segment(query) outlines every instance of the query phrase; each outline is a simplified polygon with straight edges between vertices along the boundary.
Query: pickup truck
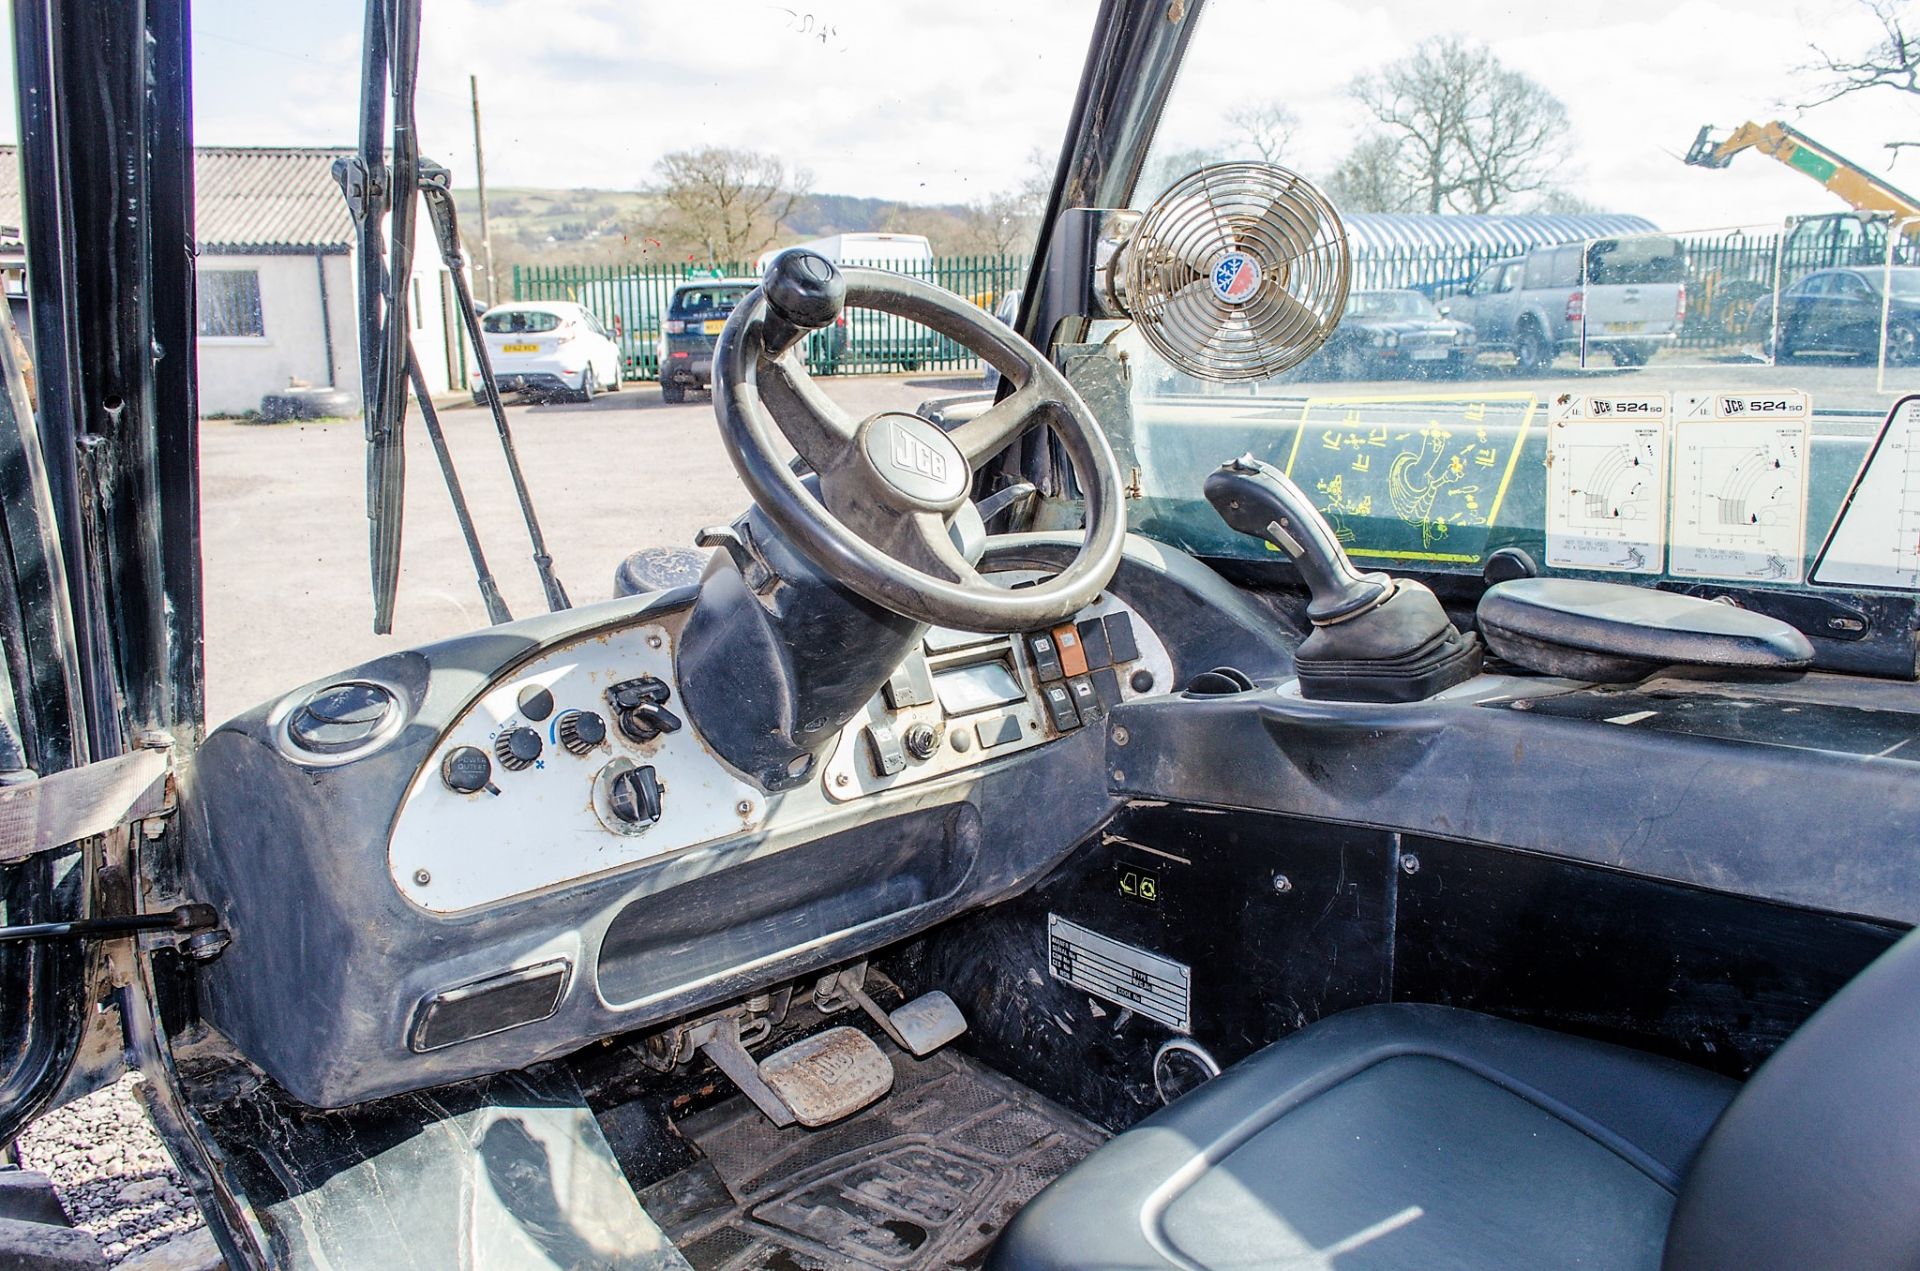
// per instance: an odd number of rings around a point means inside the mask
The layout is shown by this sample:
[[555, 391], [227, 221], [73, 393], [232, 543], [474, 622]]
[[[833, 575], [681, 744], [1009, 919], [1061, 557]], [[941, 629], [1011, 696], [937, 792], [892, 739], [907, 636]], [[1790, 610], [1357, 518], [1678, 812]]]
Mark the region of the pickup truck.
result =
[[1465, 292], [1441, 301], [1440, 313], [1473, 326], [1480, 350], [1511, 351], [1523, 373], [1543, 369], [1562, 352], [1608, 353], [1617, 366], [1642, 366], [1662, 344], [1675, 340], [1686, 311], [1686, 259], [1678, 241], [1660, 234], [1539, 247], [1521, 257], [1496, 261], [1478, 272]]

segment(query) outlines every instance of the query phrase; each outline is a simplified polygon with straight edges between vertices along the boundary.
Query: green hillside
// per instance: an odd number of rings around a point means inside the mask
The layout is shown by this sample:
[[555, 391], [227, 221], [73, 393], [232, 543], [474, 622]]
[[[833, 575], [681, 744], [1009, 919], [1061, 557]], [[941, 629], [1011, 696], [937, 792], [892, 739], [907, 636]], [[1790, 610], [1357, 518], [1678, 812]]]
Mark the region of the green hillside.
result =
[[[602, 263], [676, 259], [669, 246], [647, 237], [647, 227], [658, 215], [657, 199], [638, 191], [509, 187], [489, 190], [490, 224], [496, 260], [503, 270], [514, 264]], [[790, 241], [848, 232], [889, 231], [925, 233], [938, 251], [968, 251], [966, 209], [957, 205], [909, 205], [878, 198], [829, 194], [807, 195], [788, 219], [781, 240]], [[455, 191], [462, 227], [473, 251], [479, 248], [478, 198], [473, 188]]]

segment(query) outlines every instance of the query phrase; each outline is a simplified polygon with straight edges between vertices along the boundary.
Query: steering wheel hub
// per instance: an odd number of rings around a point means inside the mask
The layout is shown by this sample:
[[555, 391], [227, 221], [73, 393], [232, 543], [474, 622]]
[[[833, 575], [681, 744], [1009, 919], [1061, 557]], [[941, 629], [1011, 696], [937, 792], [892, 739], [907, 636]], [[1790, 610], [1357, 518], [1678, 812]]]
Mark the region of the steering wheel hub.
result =
[[972, 473], [964, 457], [943, 431], [919, 416], [902, 412], [887, 412], [873, 416], [864, 423], [861, 450], [883, 489], [899, 497], [906, 507], [944, 512], [953, 510], [966, 497]]

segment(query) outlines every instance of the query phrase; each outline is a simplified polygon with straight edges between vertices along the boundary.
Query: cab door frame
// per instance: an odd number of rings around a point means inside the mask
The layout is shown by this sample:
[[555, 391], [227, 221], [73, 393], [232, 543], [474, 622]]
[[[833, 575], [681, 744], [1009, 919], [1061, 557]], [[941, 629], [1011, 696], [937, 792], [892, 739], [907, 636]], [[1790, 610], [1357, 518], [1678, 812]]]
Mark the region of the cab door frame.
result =
[[[9, 376], [0, 426], [0, 594], [0, 632], [11, 711], [26, 766], [43, 777], [165, 747], [176, 775], [190, 766], [203, 731], [190, 18], [188, 0], [16, 0], [12, 7], [34, 389], [32, 410], [18, 377]], [[147, 1108], [231, 1265], [261, 1265], [261, 1242], [180, 1092], [152, 981], [156, 962], [128, 933], [8, 941], [14, 972], [0, 987], [19, 1011], [31, 1060], [0, 1073], [0, 1143], [72, 1088], [76, 1059], [122, 1061], [147, 1075]], [[132, 918], [163, 899], [143, 887], [148, 861], [178, 859], [179, 816], [119, 827], [35, 854], [18, 865], [5, 923]]]

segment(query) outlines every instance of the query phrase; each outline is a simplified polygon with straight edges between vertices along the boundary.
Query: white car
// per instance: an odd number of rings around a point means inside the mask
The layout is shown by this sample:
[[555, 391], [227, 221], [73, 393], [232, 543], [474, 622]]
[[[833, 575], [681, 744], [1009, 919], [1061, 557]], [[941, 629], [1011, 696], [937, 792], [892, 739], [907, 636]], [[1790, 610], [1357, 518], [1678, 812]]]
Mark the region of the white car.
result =
[[[535, 396], [569, 396], [590, 402], [599, 392], [620, 390], [622, 365], [619, 347], [592, 311], [572, 302], [523, 302], [497, 305], [482, 315], [481, 326], [500, 392], [520, 392]], [[476, 402], [485, 398], [476, 393]]]

